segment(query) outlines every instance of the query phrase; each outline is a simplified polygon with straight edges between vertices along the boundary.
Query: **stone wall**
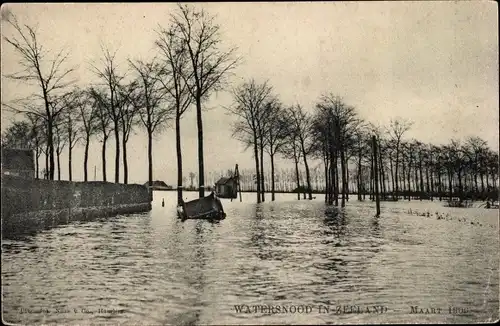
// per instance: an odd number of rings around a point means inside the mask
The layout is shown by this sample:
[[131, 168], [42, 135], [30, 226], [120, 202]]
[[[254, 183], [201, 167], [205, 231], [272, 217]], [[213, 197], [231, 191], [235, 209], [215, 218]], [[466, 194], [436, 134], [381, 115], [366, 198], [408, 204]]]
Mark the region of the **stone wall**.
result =
[[93, 218], [149, 211], [151, 207], [150, 193], [144, 185], [131, 184], [127, 185], [104, 182], [79, 182], [24, 179], [12, 176], [2, 175], [1, 199], [2, 227], [2, 235], [5, 236], [57, 225], [62, 223], [66, 223], [72, 220], [88, 220]]

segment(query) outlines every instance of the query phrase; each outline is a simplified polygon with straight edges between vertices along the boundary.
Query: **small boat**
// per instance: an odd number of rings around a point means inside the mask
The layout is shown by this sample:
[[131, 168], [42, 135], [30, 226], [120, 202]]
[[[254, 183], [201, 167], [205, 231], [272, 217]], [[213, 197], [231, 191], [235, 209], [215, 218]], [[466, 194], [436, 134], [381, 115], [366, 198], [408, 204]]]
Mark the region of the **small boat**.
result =
[[178, 217], [183, 220], [190, 219], [223, 220], [226, 216], [220, 199], [216, 195], [213, 191], [209, 196], [197, 199], [187, 202], [183, 201], [181, 205], [179, 205], [177, 209], [178, 213]]

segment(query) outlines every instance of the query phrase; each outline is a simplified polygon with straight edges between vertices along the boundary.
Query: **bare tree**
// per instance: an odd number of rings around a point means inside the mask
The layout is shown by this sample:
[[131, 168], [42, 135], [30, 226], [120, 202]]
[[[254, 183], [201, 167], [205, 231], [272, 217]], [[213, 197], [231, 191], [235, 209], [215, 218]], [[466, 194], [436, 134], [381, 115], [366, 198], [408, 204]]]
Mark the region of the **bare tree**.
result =
[[474, 185], [475, 186], [474, 190], [477, 194], [479, 192], [478, 177], [479, 176], [481, 180], [481, 192], [483, 193], [485, 190], [483, 177], [484, 175], [484, 162], [485, 154], [488, 148], [487, 146], [487, 142], [479, 137], [472, 136], [466, 139], [466, 154], [471, 162], [472, 172], [473, 173]]
[[410, 129], [413, 123], [409, 121], [401, 119], [394, 119], [390, 121], [390, 125], [387, 131], [390, 137], [394, 143], [395, 155], [396, 155], [395, 162], [395, 199], [397, 200], [399, 197], [399, 186], [398, 173], [399, 161], [400, 147], [403, 135]]
[[81, 136], [79, 124], [80, 123], [77, 109], [80, 93], [78, 89], [73, 90], [63, 95], [60, 99], [61, 105], [64, 106], [61, 117], [63, 128], [65, 128], [65, 134], [67, 139], [68, 155], [68, 180], [72, 182], [72, 152], [77, 143], [81, 140]]
[[121, 114], [120, 106], [118, 104], [118, 90], [124, 77], [118, 73], [118, 66], [116, 62], [116, 55], [117, 51], [111, 54], [110, 49], [101, 44], [102, 55], [100, 64], [101, 68], [92, 63], [91, 65], [91, 69], [96, 76], [101, 80], [103, 86], [106, 87], [109, 96], [103, 97], [100, 91], [95, 93], [100, 101], [103, 108], [105, 108], [113, 124], [113, 128], [115, 140], [115, 183], [119, 183], [120, 161], [120, 139], [119, 134]]
[[234, 105], [225, 109], [230, 113], [240, 118], [233, 126], [233, 135], [245, 143], [248, 147], [253, 145], [257, 180], [257, 202], [261, 203], [261, 176], [262, 172], [259, 163], [259, 120], [264, 116], [260, 113], [271, 96], [272, 88], [268, 85], [267, 81], [261, 84], [256, 83], [253, 78], [249, 81], [244, 83], [233, 89]]
[[224, 82], [224, 78], [236, 65], [239, 59], [234, 57], [235, 48], [232, 48], [227, 51], [221, 50], [220, 27], [215, 21], [215, 17], [209, 14], [203, 10], [199, 11], [187, 5], [179, 5], [177, 14], [172, 15], [172, 20], [175, 30], [179, 32], [179, 36], [187, 48], [188, 55], [191, 65], [189, 73], [183, 76], [188, 83], [190, 92], [196, 104], [198, 136], [199, 184], [199, 198], [204, 197], [204, 163], [203, 140], [202, 109], [202, 102], [208, 98], [213, 91], [220, 90]]
[[[177, 190], [178, 204], [181, 204], [183, 200], [183, 178], [182, 157], [181, 134], [180, 120], [191, 104], [193, 99], [190, 93], [187, 81], [191, 78], [189, 70], [189, 60], [187, 48], [185, 44], [179, 36], [178, 27], [174, 25], [168, 29], [160, 28], [157, 39], [155, 44], [159, 49], [162, 56], [163, 64], [159, 72], [158, 77], [165, 90], [174, 104], [175, 110], [176, 151], [177, 155]], [[193, 179], [190, 173], [191, 181], [191, 189], [193, 186]], [[186, 76], [189, 78], [182, 78]]]
[[311, 134], [312, 121], [311, 117], [306, 113], [300, 105], [295, 105], [297, 106], [292, 106], [289, 110], [290, 117], [290, 121], [292, 124], [291, 128], [293, 129], [300, 146], [300, 148], [306, 171], [306, 175], [307, 189], [309, 200], [312, 200], [312, 192], [309, 167], [307, 160], [307, 156], [311, 151], [313, 145], [312, 140], [312, 132]]
[[317, 111], [315, 119], [315, 128], [320, 130], [318, 141], [327, 141], [323, 147], [325, 159], [330, 167], [326, 178], [329, 185], [327, 203], [333, 203], [332, 196], [335, 198], [335, 205], [338, 205], [338, 185], [339, 181], [338, 170], [338, 159], [340, 155], [340, 161], [342, 176], [342, 206], [344, 206], [348, 191], [348, 152], [355, 147], [356, 141], [356, 130], [360, 125], [360, 121], [357, 117], [354, 107], [345, 104], [340, 97], [332, 94], [323, 94], [318, 104], [316, 105]]
[[106, 182], [107, 180], [106, 153], [107, 145], [107, 141], [109, 137], [112, 130], [111, 125], [111, 119], [108, 113], [106, 108], [106, 104], [109, 100], [106, 94], [103, 90], [91, 87], [89, 91], [89, 95], [91, 96], [92, 105], [96, 108], [96, 132], [100, 133], [101, 137], [100, 141], [102, 144], [101, 154], [102, 156], [102, 165], [103, 181]]
[[133, 126], [140, 122], [138, 115], [141, 108], [141, 103], [140, 84], [136, 81], [120, 86], [117, 91], [117, 105], [121, 113], [120, 116], [120, 128], [122, 132], [123, 164], [123, 183], [128, 185], [128, 170], [127, 149], [127, 145]]
[[92, 98], [91, 90], [87, 90], [85, 91], [79, 90], [76, 99], [76, 109], [78, 116], [78, 120], [81, 122], [80, 127], [80, 133], [82, 136], [84, 143], [84, 160], [83, 164], [84, 170], [84, 182], [88, 181], [88, 160], [90, 140], [91, 136], [95, 134], [98, 130], [98, 111], [99, 107], [96, 101], [93, 101]]
[[64, 127], [64, 121], [61, 119], [57, 119], [54, 124], [55, 134], [55, 145], [57, 161], [57, 179], [61, 181], [61, 171], [60, 156], [65, 146], [67, 145], [68, 141], [68, 136], [67, 131]]
[[29, 84], [33, 84], [39, 87], [40, 93], [35, 93], [27, 99], [31, 102], [43, 100], [43, 111], [36, 106], [30, 106], [36, 110], [34, 111], [25, 108], [25, 101], [19, 100], [7, 105], [6, 106], [20, 113], [30, 113], [43, 116], [47, 123], [47, 144], [49, 151], [49, 164], [48, 173], [49, 179], [54, 180], [54, 154], [53, 133], [54, 123], [58, 113], [52, 110], [51, 105], [54, 96], [72, 82], [67, 80], [69, 76], [75, 69], [75, 67], [65, 68], [69, 54], [62, 49], [52, 58], [48, 58], [50, 52], [44, 48], [38, 38], [36, 27], [20, 24], [12, 13], [6, 13], [3, 17], [10, 27], [14, 27], [15, 35], [11, 37], [4, 37], [4, 40], [13, 47], [18, 56], [18, 63], [22, 68], [16, 73], [6, 75], [7, 78]]
[[159, 68], [155, 61], [147, 62], [137, 60], [129, 62], [137, 76], [137, 82], [140, 86], [141, 90], [141, 110], [139, 110], [139, 116], [142, 123], [146, 130], [148, 137], [148, 182], [151, 186], [153, 179], [153, 145], [152, 143], [154, 134], [160, 131], [173, 116], [174, 112], [173, 106], [163, 104], [166, 93], [162, 86], [157, 74]]
[[47, 142], [47, 130], [45, 120], [35, 115], [28, 114], [27, 117], [29, 121], [31, 126], [32, 146], [35, 151], [35, 160], [36, 178], [39, 179], [39, 159]]
[[[296, 128], [295, 127], [295, 122], [291, 115], [291, 114], [285, 116], [287, 128], [287, 134], [286, 143], [280, 148], [280, 152], [285, 158], [289, 159], [293, 159], [295, 167], [295, 176], [297, 187], [297, 199], [300, 200], [301, 184], [300, 182], [299, 163], [301, 156], [301, 148], [299, 136]], [[289, 114], [293, 109], [291, 108], [287, 108]]]
[[270, 157], [271, 165], [271, 200], [275, 201], [275, 167], [274, 160], [275, 156], [287, 142], [288, 129], [287, 120], [287, 112], [277, 100], [273, 100], [268, 103], [270, 113], [268, 117], [268, 127], [264, 136], [267, 139], [263, 142], [267, 145], [265, 148]]

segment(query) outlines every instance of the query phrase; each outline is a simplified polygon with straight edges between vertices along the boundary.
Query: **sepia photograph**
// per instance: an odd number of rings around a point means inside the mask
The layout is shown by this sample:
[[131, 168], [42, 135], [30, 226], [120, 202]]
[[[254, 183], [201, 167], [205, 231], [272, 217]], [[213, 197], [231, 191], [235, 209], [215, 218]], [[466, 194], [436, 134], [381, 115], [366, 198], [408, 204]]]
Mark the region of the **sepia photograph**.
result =
[[498, 3], [491, 1], [330, 1], [321, 2], [11, 3], [1, 5], [1, 321], [6, 325], [290, 325], [494, 323], [499, 320], [499, 74]]

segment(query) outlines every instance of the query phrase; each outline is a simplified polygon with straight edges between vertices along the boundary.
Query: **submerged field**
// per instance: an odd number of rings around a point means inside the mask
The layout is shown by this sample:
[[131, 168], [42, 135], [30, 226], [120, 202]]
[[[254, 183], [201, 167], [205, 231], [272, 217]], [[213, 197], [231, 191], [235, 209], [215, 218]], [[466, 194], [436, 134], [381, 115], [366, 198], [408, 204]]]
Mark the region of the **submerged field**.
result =
[[[20, 240], [5, 240], [2, 245], [2, 275], [4, 320], [8, 322], [80, 324], [85, 323], [186, 324], [212, 324], [339, 323], [490, 322], [498, 319], [499, 292], [498, 257], [498, 210], [448, 208], [439, 202], [417, 201], [383, 202], [381, 218], [374, 218], [374, 202], [357, 202], [354, 195], [344, 211], [337, 215], [326, 212], [322, 194], [312, 201], [297, 201], [294, 194], [278, 194], [276, 202], [255, 203], [255, 193], [243, 193], [243, 202], [222, 200], [228, 218], [218, 223], [192, 220], [181, 222], [175, 216], [176, 192], [156, 192], [152, 212], [61, 226]], [[196, 198], [196, 192], [184, 194], [189, 199]]]

